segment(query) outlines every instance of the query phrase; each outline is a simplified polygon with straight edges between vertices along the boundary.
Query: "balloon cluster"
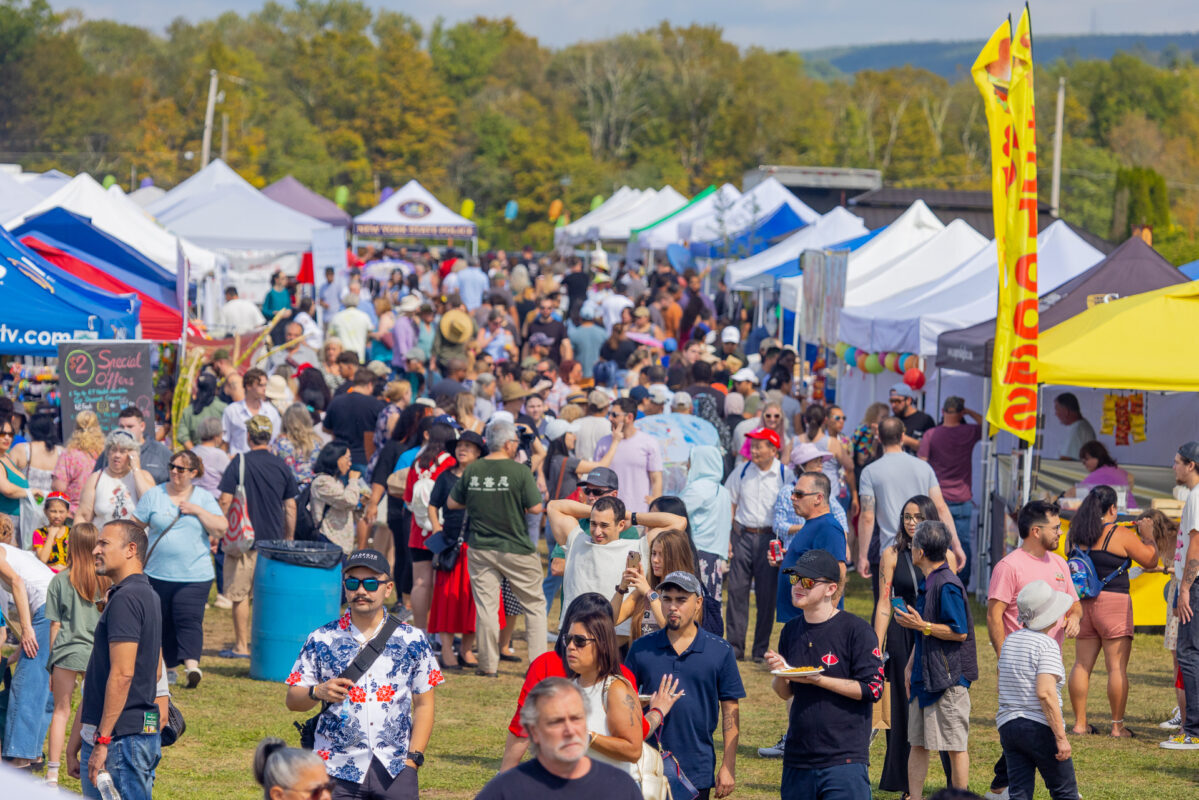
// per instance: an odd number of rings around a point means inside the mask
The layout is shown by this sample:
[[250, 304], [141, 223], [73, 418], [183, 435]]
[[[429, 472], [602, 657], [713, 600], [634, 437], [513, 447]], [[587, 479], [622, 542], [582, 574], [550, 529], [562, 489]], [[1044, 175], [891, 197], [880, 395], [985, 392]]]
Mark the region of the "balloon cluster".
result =
[[871, 353], [852, 346], [845, 342], [838, 342], [833, 350], [844, 363], [869, 374], [879, 374], [885, 371], [893, 371], [902, 376], [905, 383], [913, 389], [918, 390], [924, 386], [926, 378], [920, 367], [920, 357], [914, 353], [898, 352]]

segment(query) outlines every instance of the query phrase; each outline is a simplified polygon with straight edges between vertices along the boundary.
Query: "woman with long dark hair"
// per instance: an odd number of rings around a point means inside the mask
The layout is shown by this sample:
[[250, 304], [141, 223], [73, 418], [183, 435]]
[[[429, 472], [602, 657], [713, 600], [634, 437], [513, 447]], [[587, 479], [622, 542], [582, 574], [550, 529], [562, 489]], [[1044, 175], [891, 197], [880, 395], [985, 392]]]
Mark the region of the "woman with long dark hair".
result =
[[347, 556], [352, 552], [365, 546], [365, 526], [359, 526], [356, 511], [361, 495], [360, 474], [352, 469], [350, 450], [345, 444], [336, 441], [325, 445], [318, 453], [313, 468], [314, 477], [311, 484], [311, 504], [310, 511], [321, 536], [340, 547]]
[[[915, 529], [920, 522], [940, 519], [933, 500], [925, 495], [917, 495], [908, 499], [902, 507], [895, 542], [883, 551], [880, 558], [880, 592], [874, 615], [874, 629], [880, 645], [888, 654], [885, 664], [886, 676], [891, 685], [891, 724], [887, 734], [887, 747], [879, 787], [881, 791], [906, 792], [908, 784], [907, 767], [910, 748], [908, 740], [907, 713], [909, 704], [905, 686], [904, 671], [914, 644], [914, 632], [901, 626], [893, 617], [893, 600], [900, 599], [910, 608], [914, 609], [920, 585], [920, 574], [912, 559], [912, 542]], [[954, 558], [950, 552], [951, 569], [957, 570]]]
[[587, 753], [593, 759], [617, 767], [636, 780], [640, 777], [635, 765], [641, 755], [644, 738], [639, 720], [629, 711], [637, 705], [637, 689], [622, 675], [620, 653], [610, 609], [575, 616], [567, 629], [565, 657], [567, 676], [580, 687], [587, 701], [587, 726], [591, 737]]
[[198, 432], [199, 423], [208, 418], [221, 419], [227, 404], [217, 396], [218, 380], [215, 374], [208, 372], [202, 372], [195, 381], [193, 402], [185, 407], [180, 417], [176, 438], [185, 449], [192, 449], [201, 442]]
[[690, 298], [683, 310], [679, 328], [679, 334], [677, 338], [677, 345], [680, 350], [684, 348], [691, 337], [692, 331], [695, 325], [704, 315], [706, 308], [699, 293], [690, 293]]
[[296, 397], [297, 401], [304, 404], [312, 417], [312, 426], [317, 426], [323, 419], [324, 414], [328, 407], [332, 397], [330, 389], [321, 371], [314, 366], [304, 370], [298, 375]]
[[409, 468], [403, 499], [408, 508], [411, 520], [407, 545], [412, 563], [412, 579], [411, 600], [414, 626], [423, 631], [427, 628], [429, 611], [433, 588], [432, 552], [425, 546], [425, 540], [432, 532], [432, 527], [428, 521], [428, 503], [432, 487], [443, 472], [453, 467], [456, 462], [451, 452], [457, 439], [456, 432], [450, 424], [429, 419], [423, 426], [423, 445], [418, 456]]
[[1133, 637], [1133, 614], [1129, 588], [1128, 570], [1133, 561], [1144, 567], [1156, 567], [1157, 547], [1151, 532], [1117, 525], [1117, 494], [1110, 486], [1100, 485], [1093, 488], [1083, 501], [1071, 523], [1067, 538], [1067, 554], [1076, 548], [1088, 553], [1103, 586], [1097, 597], [1081, 599], [1083, 615], [1076, 641], [1076, 658], [1069, 677], [1069, 692], [1075, 716], [1074, 734], [1098, 733], [1097, 728], [1087, 722], [1087, 698], [1091, 672], [1102, 649], [1108, 676], [1107, 691], [1112, 714], [1110, 735], [1115, 738], [1128, 738], [1135, 734], [1123, 725], [1129, 687], [1127, 669]]

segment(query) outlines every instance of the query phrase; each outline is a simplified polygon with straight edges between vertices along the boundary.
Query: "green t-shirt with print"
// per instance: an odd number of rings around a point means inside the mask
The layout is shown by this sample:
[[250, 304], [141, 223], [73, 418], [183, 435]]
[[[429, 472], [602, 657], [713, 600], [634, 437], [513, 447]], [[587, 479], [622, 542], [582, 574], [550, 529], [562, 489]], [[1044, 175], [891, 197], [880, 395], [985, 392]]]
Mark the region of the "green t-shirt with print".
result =
[[541, 504], [542, 498], [531, 469], [510, 459], [489, 459], [483, 458], [469, 464], [449, 495], [455, 501], [465, 505], [468, 521], [467, 543], [473, 548], [517, 554], [531, 554], [535, 552], [525, 520], [525, 509]]

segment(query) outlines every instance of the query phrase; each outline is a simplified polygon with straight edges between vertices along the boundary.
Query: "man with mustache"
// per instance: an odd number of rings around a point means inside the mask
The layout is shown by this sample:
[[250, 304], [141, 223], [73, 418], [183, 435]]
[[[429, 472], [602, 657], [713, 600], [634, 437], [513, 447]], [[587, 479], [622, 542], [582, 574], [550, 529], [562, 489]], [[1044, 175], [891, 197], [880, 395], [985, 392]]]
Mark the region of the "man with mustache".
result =
[[521, 710], [521, 723], [530, 736], [529, 751], [535, 758], [494, 777], [477, 796], [475, 800], [542, 800], [548, 798], [569, 798], [573, 800], [640, 800], [642, 795], [633, 779], [614, 767], [594, 761], [586, 756], [589, 738], [586, 701], [578, 685], [564, 678], [551, 676], [538, 683], [529, 693]]

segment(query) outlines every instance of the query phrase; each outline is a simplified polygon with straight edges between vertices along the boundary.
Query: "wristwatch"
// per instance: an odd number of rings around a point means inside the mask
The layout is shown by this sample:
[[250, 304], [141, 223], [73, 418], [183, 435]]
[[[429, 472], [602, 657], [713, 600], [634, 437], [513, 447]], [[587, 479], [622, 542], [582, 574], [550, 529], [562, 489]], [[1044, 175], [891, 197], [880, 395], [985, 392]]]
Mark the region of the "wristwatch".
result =
[[651, 591], [647, 596], [647, 602], [651, 602], [651, 603], [660, 599], [660, 595], [655, 591]]
[[412, 761], [417, 769], [421, 768], [425, 761], [425, 757], [422, 751], [409, 750], [408, 755], [408, 759]]
[[308, 692], [308, 696], [310, 700], [317, 701], [319, 700], [315, 694], [316, 685], [314, 685], [309, 687]]
[[630, 526], [636, 526], [637, 524], [636, 517], [637, 519], [637, 512], [631, 512], [630, 517]]
[[927, 637], [931, 635], [932, 627], [932, 623], [927, 621], [923, 631], [923, 635]]
[[615, 588], [616, 592], [624, 596], [629, 591], [628, 587], [623, 587], [618, 584]]

